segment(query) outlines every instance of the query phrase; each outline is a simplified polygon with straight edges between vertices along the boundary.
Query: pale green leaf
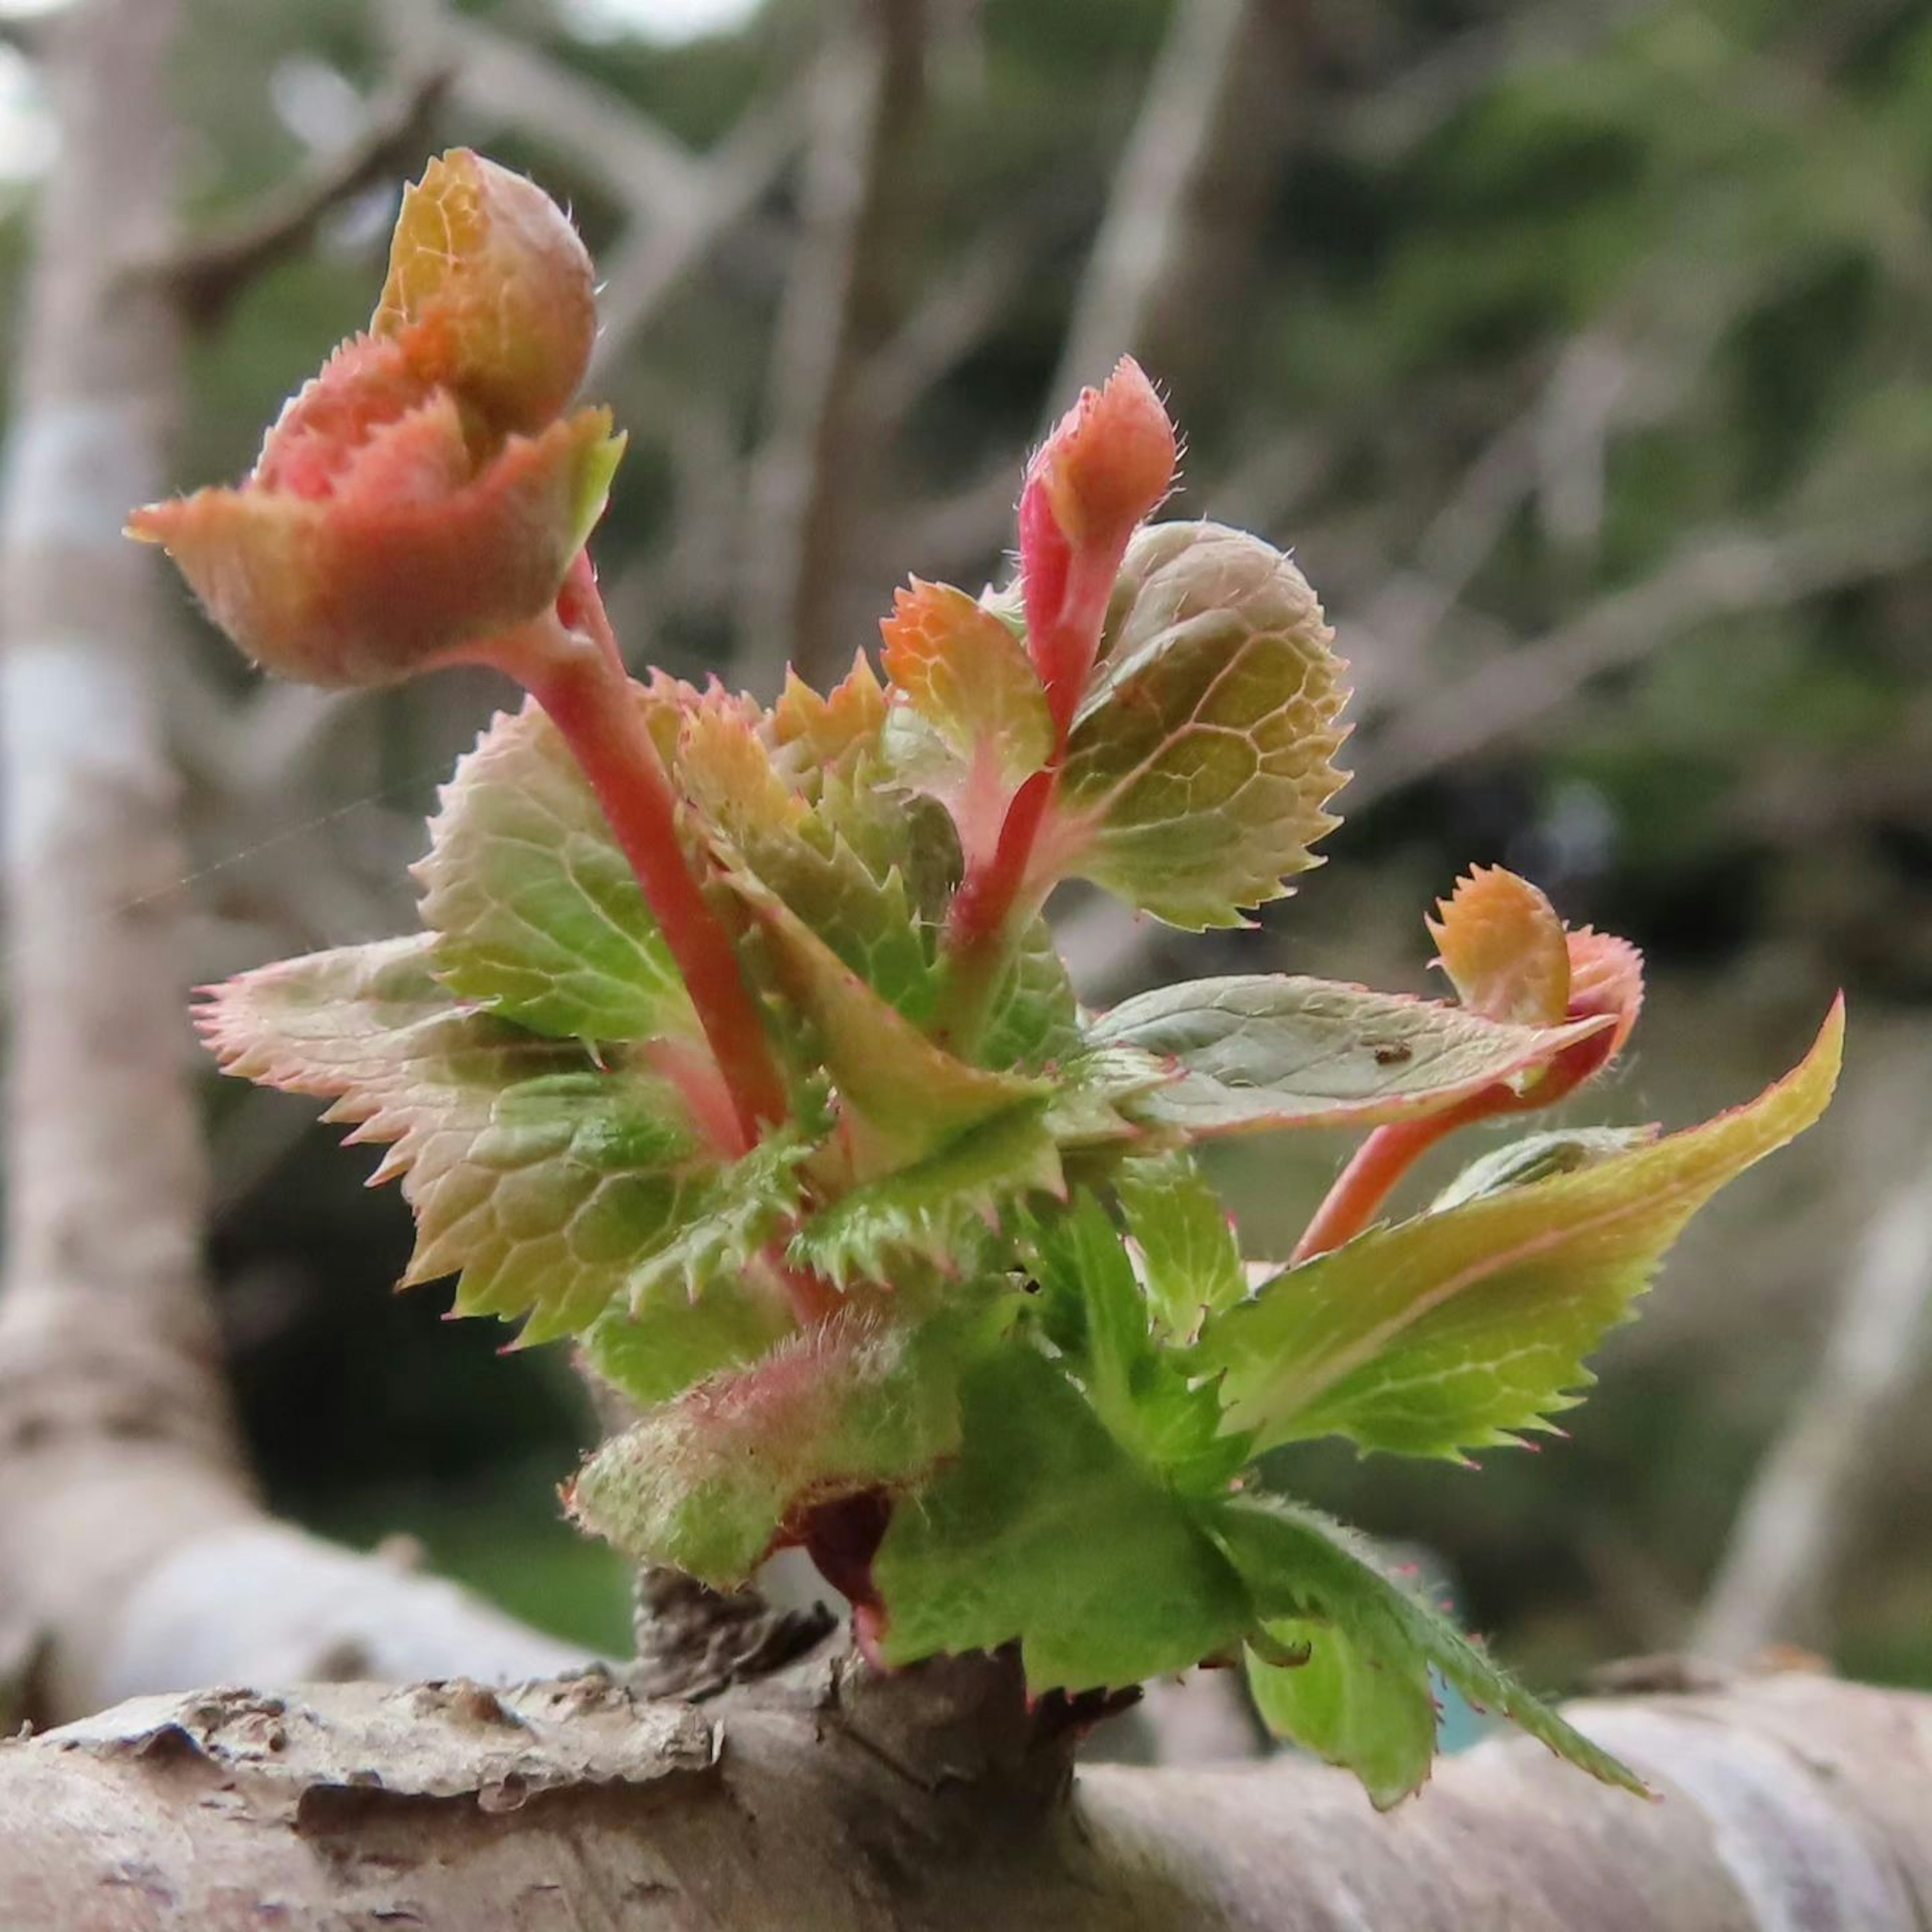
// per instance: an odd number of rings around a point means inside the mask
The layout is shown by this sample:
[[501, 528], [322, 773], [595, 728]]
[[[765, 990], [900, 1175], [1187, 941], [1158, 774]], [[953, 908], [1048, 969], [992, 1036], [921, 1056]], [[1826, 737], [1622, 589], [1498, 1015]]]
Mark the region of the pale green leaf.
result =
[[1132, 998], [1092, 1022], [1089, 1036], [1098, 1044], [1132, 1046], [1168, 1064], [1173, 1077], [1133, 1105], [1136, 1116], [1197, 1138], [1276, 1128], [1370, 1126], [1430, 1113], [1546, 1062], [1564, 1048], [1609, 1023], [1601, 1017], [1551, 1028], [1497, 1022], [1438, 1003], [1300, 976], [1239, 976], [1180, 983]]
[[639, 1408], [654, 1407], [724, 1370], [739, 1367], [763, 1355], [796, 1329], [782, 1291], [755, 1262], [751, 1266], [713, 1276], [695, 1301], [679, 1296], [654, 1298], [634, 1310], [620, 1301], [607, 1308], [580, 1339], [582, 1359], [597, 1376]]
[[1426, 1672], [1395, 1666], [1386, 1652], [1359, 1641], [1339, 1622], [1285, 1618], [1266, 1627], [1271, 1646], [1305, 1654], [1305, 1660], [1292, 1666], [1266, 1660], [1251, 1648], [1247, 1654], [1247, 1681], [1257, 1708], [1271, 1732], [1356, 1775], [1378, 1809], [1388, 1809], [1425, 1783], [1436, 1752], [1439, 1712]]
[[[1239, 1499], [1219, 1504], [1210, 1516], [1216, 1534], [1270, 1626], [1310, 1623], [1338, 1630], [1348, 1647], [1346, 1670], [1376, 1669], [1427, 1695], [1427, 1670], [1432, 1666], [1474, 1706], [1506, 1717], [1559, 1756], [1604, 1781], [1646, 1796], [1636, 1775], [1522, 1689], [1446, 1619], [1382, 1574], [1349, 1533], [1317, 1514], [1276, 1499]], [[1364, 1778], [1376, 1804], [1385, 1808], [1420, 1784], [1428, 1761], [1417, 1749], [1417, 1706], [1412, 1700], [1386, 1696], [1360, 1700], [1348, 1716], [1360, 1729], [1330, 1725], [1328, 1742], [1347, 1747], [1344, 1761]]]
[[640, 1562], [668, 1564], [723, 1590], [744, 1584], [796, 1508], [872, 1489], [903, 1489], [961, 1445], [958, 1376], [971, 1344], [962, 1323], [941, 1321], [922, 1330], [852, 1312], [796, 1337], [746, 1368], [706, 1381], [604, 1444], [579, 1472], [567, 1500], [574, 1517]]
[[998, 992], [978, 1054], [980, 1064], [994, 1069], [1036, 1072], [1078, 1054], [1082, 1044], [1077, 1001], [1057, 944], [1045, 920], [1034, 919], [1024, 931]]
[[1213, 1388], [1194, 1381], [1182, 1364], [1156, 1342], [1148, 1298], [1118, 1230], [1095, 1195], [1083, 1192], [1068, 1211], [1042, 1215], [1027, 1246], [1043, 1328], [1083, 1388], [1094, 1412], [1121, 1446], [1177, 1487], [1204, 1494], [1220, 1492], [1247, 1458], [1246, 1442], [1222, 1434], [1220, 1405]]
[[400, 1176], [418, 1224], [408, 1282], [460, 1273], [457, 1312], [528, 1318], [523, 1340], [544, 1340], [585, 1328], [614, 1300], [628, 1301], [663, 1288], [694, 1292], [710, 1271], [735, 1267], [782, 1225], [796, 1203], [801, 1144], [776, 1138], [733, 1166], [720, 1166], [698, 1142], [676, 1093], [630, 1049], [605, 1049], [602, 1057], [458, 1005], [433, 975], [440, 955], [431, 935], [309, 956], [242, 976], [212, 994], [201, 1022], [226, 1071], [272, 1085], [331, 1097], [328, 1119], [356, 1123], [355, 1141], [393, 1144], [378, 1178]]
[[1005, 1346], [969, 1376], [962, 1390], [963, 1431], [959, 1455], [940, 1467], [915, 1498], [897, 1508], [872, 1571], [887, 1614], [883, 1646], [887, 1661], [902, 1665], [934, 1654], [991, 1649], [1017, 1640], [1031, 1690], [1129, 1686], [1230, 1650], [1250, 1628], [1254, 1613], [1239, 1577], [1196, 1518], [1194, 1506], [1172, 1494], [1115, 1442], [1060, 1371], [1023, 1345]]
[[1167, 1334], [1188, 1340], [1196, 1335], [1204, 1316], [1239, 1302], [1248, 1291], [1242, 1258], [1226, 1208], [1192, 1157], [1183, 1151], [1130, 1159], [1120, 1162], [1113, 1180], [1139, 1253], [1148, 1295], [1156, 1318]]
[[1839, 1067], [1843, 1016], [1835, 1008], [1810, 1053], [1795, 1072], [1754, 1102], [1707, 1124], [1553, 1178], [1482, 1195], [1451, 1208], [1369, 1233], [1262, 1286], [1253, 1299], [1209, 1322], [1196, 1354], [1198, 1372], [1219, 1375], [1232, 1424], [1254, 1430], [1260, 1447], [1337, 1433], [1366, 1448], [1422, 1456], [1458, 1456], [1472, 1448], [1508, 1442], [1574, 1402], [1589, 1378], [1582, 1364], [1606, 1330], [1625, 1318], [1685, 1222], [1720, 1187], [1814, 1121], [1828, 1101]]
[[514, 715], [499, 715], [458, 765], [430, 824], [431, 850], [418, 867], [424, 925], [440, 937], [435, 958], [440, 975], [454, 992], [506, 1018], [556, 1036], [629, 1042], [695, 1032], [696, 1022], [667, 946], [646, 908], [633, 872], [613, 840], [600, 807], [556, 730], [533, 703]]
[[1318, 602], [1294, 564], [1259, 539], [1210, 524], [1164, 524], [1142, 530], [1129, 548], [1109, 616], [1107, 655], [1072, 732], [1060, 793], [1061, 864], [1171, 923], [1193, 929], [1242, 924], [1241, 910], [1285, 896], [1285, 879], [1318, 862], [1310, 848], [1339, 821], [1324, 808], [1345, 780], [1332, 762], [1346, 733], [1339, 719], [1348, 694]]

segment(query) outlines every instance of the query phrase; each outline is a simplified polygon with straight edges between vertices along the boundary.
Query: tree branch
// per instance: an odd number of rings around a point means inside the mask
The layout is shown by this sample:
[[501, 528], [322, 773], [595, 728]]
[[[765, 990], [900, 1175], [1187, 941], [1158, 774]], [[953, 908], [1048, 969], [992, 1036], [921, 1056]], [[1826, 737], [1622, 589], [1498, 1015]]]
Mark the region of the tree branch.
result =
[[318, 156], [312, 165], [220, 227], [185, 240], [177, 250], [149, 266], [165, 280], [197, 327], [213, 326], [249, 284], [274, 263], [308, 248], [323, 220], [339, 205], [387, 177], [402, 174], [417, 160], [452, 76], [446, 69], [431, 69], [395, 82], [370, 104], [361, 133], [340, 151]]
[[1592, 1702], [1569, 1715], [1653, 1780], [1664, 1802], [1649, 1805], [1560, 1768], [1528, 1739], [1497, 1740], [1443, 1763], [1424, 1796], [1383, 1819], [1344, 1775], [1298, 1762], [1217, 1772], [1094, 1767], [1069, 1780], [1065, 1714], [1050, 1702], [1030, 1714], [1014, 1674], [964, 1659], [882, 1682], [835, 1660], [702, 1705], [646, 1703], [599, 1676], [491, 1694], [462, 1683], [389, 1693], [355, 1686], [146, 1700], [44, 1738], [0, 1745], [0, 1903], [37, 1932], [240, 1931], [270, 1900], [292, 1924], [403, 1924], [521, 1932], [542, 1916], [654, 1932], [794, 1932], [802, 1926], [873, 1932], [1185, 1932], [1208, 1925], [1316, 1932], [1348, 1925], [1440, 1932], [1920, 1932], [1932, 1894], [1932, 1701], [1794, 1676], [1742, 1684], [1724, 1693]]

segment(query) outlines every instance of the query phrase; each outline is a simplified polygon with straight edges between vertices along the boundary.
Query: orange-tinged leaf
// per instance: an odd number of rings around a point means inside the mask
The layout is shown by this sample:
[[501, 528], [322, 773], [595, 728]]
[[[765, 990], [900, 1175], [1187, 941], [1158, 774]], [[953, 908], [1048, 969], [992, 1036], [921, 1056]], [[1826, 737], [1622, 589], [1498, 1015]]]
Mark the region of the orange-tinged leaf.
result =
[[1568, 1010], [1570, 968], [1564, 925], [1544, 894], [1531, 883], [1501, 868], [1476, 867], [1438, 907], [1438, 916], [1426, 921], [1444, 969], [1463, 1006], [1490, 1019], [1527, 1024], [1561, 1023]]
[[426, 382], [449, 387], [483, 412], [497, 430], [533, 433], [562, 412], [582, 382], [596, 338], [595, 274], [587, 253], [566, 214], [536, 184], [466, 150], [458, 149], [430, 162], [422, 181], [406, 189], [393, 239], [388, 276], [371, 328], [376, 337], [397, 340]]

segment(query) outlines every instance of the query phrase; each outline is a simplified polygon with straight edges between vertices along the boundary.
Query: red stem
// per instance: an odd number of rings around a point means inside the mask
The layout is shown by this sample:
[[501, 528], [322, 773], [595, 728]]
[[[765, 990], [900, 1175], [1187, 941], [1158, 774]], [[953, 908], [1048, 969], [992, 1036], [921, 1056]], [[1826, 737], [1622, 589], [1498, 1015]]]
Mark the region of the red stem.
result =
[[638, 687], [624, 670], [594, 584], [578, 576], [567, 589], [567, 608], [600, 647], [593, 655], [570, 639], [560, 620], [549, 649], [532, 653], [535, 663], [512, 651], [498, 658], [530, 689], [563, 734], [634, 872], [677, 966], [729, 1093], [746, 1148], [756, 1143], [762, 1126], [782, 1124], [790, 1112], [787, 1090], [758, 1006], [747, 987], [729, 933], [706, 899], [677, 836], [676, 796], [636, 698]]
[[1422, 1156], [1448, 1134], [1490, 1114], [1506, 1110], [1514, 1098], [1505, 1088], [1486, 1089], [1438, 1114], [1384, 1126], [1370, 1132], [1330, 1189], [1292, 1253], [1290, 1265], [1298, 1265], [1338, 1248], [1364, 1231], [1400, 1180]]

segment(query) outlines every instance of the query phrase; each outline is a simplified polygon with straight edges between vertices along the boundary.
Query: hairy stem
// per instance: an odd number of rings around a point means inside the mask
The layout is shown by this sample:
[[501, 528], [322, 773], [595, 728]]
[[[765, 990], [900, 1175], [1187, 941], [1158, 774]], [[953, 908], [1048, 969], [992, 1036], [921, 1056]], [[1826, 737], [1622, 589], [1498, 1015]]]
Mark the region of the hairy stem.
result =
[[491, 654], [529, 688], [560, 730], [598, 800], [619, 845], [630, 862], [680, 973], [728, 1091], [746, 1147], [755, 1144], [762, 1126], [781, 1124], [790, 1112], [786, 1088], [759, 1009], [744, 979], [729, 933], [707, 899], [677, 836], [676, 796], [636, 698], [638, 687], [622, 669], [593, 582], [584, 571], [568, 587], [565, 610], [582, 617], [598, 650], [586, 652], [558, 617], [544, 620], [536, 651], [506, 648]]

